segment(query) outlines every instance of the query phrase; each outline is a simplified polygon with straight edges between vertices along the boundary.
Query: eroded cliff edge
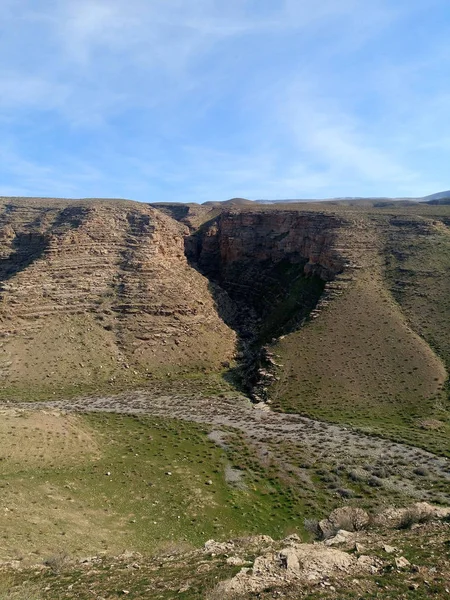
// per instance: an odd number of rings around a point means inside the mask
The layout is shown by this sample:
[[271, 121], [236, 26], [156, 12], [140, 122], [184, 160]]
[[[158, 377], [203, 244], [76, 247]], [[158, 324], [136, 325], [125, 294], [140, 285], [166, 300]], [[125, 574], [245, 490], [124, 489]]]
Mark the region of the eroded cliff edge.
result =
[[184, 253], [184, 227], [151, 207], [133, 202], [77, 202], [16, 200], [3, 202], [0, 219], [1, 291], [0, 330], [1, 339], [0, 358], [4, 388], [19, 395], [38, 390], [83, 390], [98, 384], [117, 385], [133, 385], [145, 382], [149, 376], [182, 376], [221, 369], [221, 362], [233, 359], [236, 339], [234, 331], [226, 325], [217, 313], [207, 279], [189, 266]]
[[234, 373], [246, 392], [256, 400], [267, 399], [267, 385], [273, 376], [270, 372], [273, 362], [267, 344], [281, 335], [296, 330], [317, 306], [324, 293], [327, 282], [331, 282], [349, 265], [337, 247], [340, 230], [346, 226], [345, 220], [333, 215], [316, 212], [302, 212], [298, 210], [257, 210], [245, 208], [225, 210], [202, 225], [185, 239], [186, 255], [190, 263], [211, 281], [217, 289], [223, 290], [231, 301], [223, 309], [217, 301], [219, 314], [238, 334], [239, 347], [237, 368]]
[[0, 274], [1, 280], [0, 337], [0, 364], [6, 394], [24, 396], [32, 390], [81, 392], [97, 385], [141, 385], [153, 378], [189, 376], [221, 371], [250, 360], [254, 369], [258, 350], [272, 337], [297, 326], [316, 305], [327, 283], [344, 268], [345, 261], [336, 247], [342, 220], [332, 215], [292, 211], [216, 210], [210, 220], [196, 230], [147, 205], [123, 201], [70, 201], [35, 199], [2, 199], [0, 221]]

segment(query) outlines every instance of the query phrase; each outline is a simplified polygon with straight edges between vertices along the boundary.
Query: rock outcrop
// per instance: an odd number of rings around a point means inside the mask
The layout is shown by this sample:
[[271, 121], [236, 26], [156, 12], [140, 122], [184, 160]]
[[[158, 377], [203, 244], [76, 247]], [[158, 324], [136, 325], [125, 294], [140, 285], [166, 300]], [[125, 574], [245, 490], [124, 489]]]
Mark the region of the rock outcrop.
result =
[[0, 203], [0, 369], [9, 390], [30, 386], [90, 386], [98, 381], [110, 384], [141, 382], [151, 376], [183, 375], [197, 371], [214, 371], [232, 363], [235, 353], [252, 345], [251, 368], [260, 366], [253, 353], [264, 341], [296, 325], [315, 307], [325, 287], [346, 265], [337, 246], [342, 220], [326, 213], [260, 209], [238, 206], [158, 205], [158, 209], [148, 205], [124, 201], [70, 201], [35, 199], [3, 199]]
[[185, 227], [154, 209], [142, 204], [127, 202], [101, 202], [23, 201], [4, 201], [0, 218], [0, 269], [1, 285], [0, 334], [2, 343], [0, 356], [3, 379], [13, 385], [38, 385], [43, 382], [81, 384], [99, 380], [134, 379], [153, 373], [219, 369], [222, 361], [232, 359], [235, 348], [235, 334], [219, 316], [206, 279], [188, 265], [184, 252]]
[[196, 264], [202, 272], [227, 280], [231, 277], [237, 265], [245, 268], [250, 263], [262, 265], [266, 263], [274, 264], [287, 260], [293, 264], [302, 264], [306, 275], [315, 274], [325, 280], [330, 280], [343, 270], [345, 261], [340, 253], [336, 250], [337, 232], [343, 225], [343, 220], [329, 214], [321, 213], [301, 212], [297, 210], [247, 210], [223, 211], [218, 217], [207, 223], [186, 241], [187, 256]]

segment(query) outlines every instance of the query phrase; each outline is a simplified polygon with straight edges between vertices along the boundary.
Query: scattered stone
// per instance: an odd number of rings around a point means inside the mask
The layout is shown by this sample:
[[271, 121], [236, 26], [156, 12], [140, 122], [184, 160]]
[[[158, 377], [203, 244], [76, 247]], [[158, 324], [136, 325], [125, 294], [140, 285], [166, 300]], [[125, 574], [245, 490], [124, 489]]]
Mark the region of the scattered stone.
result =
[[[308, 544], [296, 543], [291, 540], [290, 545], [279, 552], [270, 551], [256, 558], [253, 565], [253, 569], [244, 568], [233, 578], [218, 585], [216, 589], [218, 593], [230, 596], [249, 593], [258, 593], [269, 587], [283, 587], [294, 582], [319, 583], [338, 573], [349, 573], [354, 569], [360, 569], [364, 567], [359, 565], [354, 557], [345, 552], [327, 547], [322, 544]], [[370, 566], [374, 566], [372, 561]]]
[[383, 547], [384, 551], [389, 554], [396, 552], [396, 548], [387, 544], [386, 543]]
[[279, 554], [282, 566], [290, 573], [294, 573], [298, 574], [300, 571], [300, 563], [294, 548], [285, 548]]
[[217, 542], [212, 539], [207, 541], [204, 545], [204, 551], [209, 554], [226, 554], [230, 553], [234, 550], [235, 546], [233, 542], [229, 541], [230, 542]]
[[355, 537], [355, 533], [344, 530], [339, 530], [334, 537], [328, 539], [324, 542], [326, 546], [330, 546], [347, 543], [347, 542], [352, 541]]
[[357, 562], [358, 566], [364, 570], [374, 574], [378, 572], [378, 568], [381, 564], [376, 557], [366, 555], [362, 555], [358, 557]]
[[419, 425], [422, 429], [429, 430], [437, 430], [441, 429], [445, 426], [445, 422], [435, 419], [424, 419], [420, 421], [419, 420]]
[[245, 565], [247, 561], [238, 556], [231, 556], [226, 559], [226, 563], [229, 565], [234, 566], [243, 566]]
[[405, 557], [401, 556], [402, 557], [395, 558], [395, 564], [398, 569], [405, 569], [411, 566], [411, 564]]
[[253, 404], [253, 408], [257, 410], [262, 411], [268, 412], [271, 410], [267, 403], [263, 401], [261, 401]]

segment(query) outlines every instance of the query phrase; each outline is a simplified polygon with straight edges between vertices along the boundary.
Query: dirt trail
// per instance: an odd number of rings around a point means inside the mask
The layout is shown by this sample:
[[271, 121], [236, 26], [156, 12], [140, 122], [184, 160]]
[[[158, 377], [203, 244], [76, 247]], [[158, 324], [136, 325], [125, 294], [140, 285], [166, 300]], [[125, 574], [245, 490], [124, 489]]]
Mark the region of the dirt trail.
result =
[[14, 404], [5, 404], [1, 406], [33, 410], [46, 409], [53, 409], [71, 412], [85, 412], [100, 411], [131, 414], [147, 414], [162, 417], [167, 417], [212, 425], [218, 428], [229, 427], [241, 430], [245, 435], [256, 443], [263, 443], [267, 439], [301, 444], [316, 459], [336, 464], [367, 463], [391, 463], [402, 464], [402, 480], [414, 478], [408, 475], [408, 469], [426, 468], [433, 477], [450, 481], [450, 460], [444, 457], [440, 457], [419, 448], [350, 430], [343, 426], [325, 423], [296, 415], [277, 413], [257, 408], [245, 397], [237, 395], [230, 395], [226, 397], [208, 397], [173, 395], [154, 395], [147, 390], [106, 397], [88, 397], [75, 400]]

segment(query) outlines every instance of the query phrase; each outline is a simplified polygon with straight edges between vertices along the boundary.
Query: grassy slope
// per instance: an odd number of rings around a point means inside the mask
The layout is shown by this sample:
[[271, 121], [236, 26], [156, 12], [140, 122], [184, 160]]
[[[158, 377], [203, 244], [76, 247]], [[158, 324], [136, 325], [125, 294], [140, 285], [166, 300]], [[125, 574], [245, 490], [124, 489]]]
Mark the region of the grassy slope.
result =
[[430, 345], [443, 360], [450, 372], [450, 337], [449, 333], [450, 319], [450, 216], [446, 226], [437, 214], [429, 234], [419, 235], [411, 228], [398, 232], [393, 231], [387, 240], [387, 280], [395, 298], [398, 302], [412, 326]]
[[[441, 452], [450, 452], [448, 437], [450, 430], [446, 411], [441, 402], [442, 396], [441, 389], [447, 375], [443, 364], [424, 340], [413, 331], [386, 286], [375, 259], [370, 268], [363, 268], [347, 291], [324, 310], [319, 318], [298, 331], [279, 341], [275, 348], [284, 366], [280, 373], [280, 380], [270, 390], [275, 409], [304, 413], [317, 418], [351, 424], [368, 430], [408, 441]], [[441, 430], [430, 432], [421, 428], [420, 421], [431, 418], [445, 421]]]
[[[99, 558], [87, 563], [65, 563], [61, 560], [52, 563], [52, 568], [14, 572], [0, 572], [0, 600], [59, 600], [63, 598], [78, 600], [97, 598], [119, 599], [125, 596], [131, 599], [190, 600], [223, 598], [223, 591], [215, 590], [217, 583], [234, 576], [242, 567], [227, 564], [227, 554], [210, 555], [195, 551], [185, 554], [172, 552], [158, 557], [144, 557], [140, 555], [125, 555], [114, 558]], [[448, 538], [448, 522], [432, 522], [418, 525], [414, 529], [388, 530], [381, 527], [358, 533], [359, 543], [365, 556], [377, 558], [381, 567], [376, 573], [358, 573], [341, 571], [329, 580], [327, 586], [301, 580], [284, 587], [282, 579], [278, 585], [271, 585], [262, 591], [240, 595], [241, 600], [267, 600], [280, 597], [289, 600], [304, 598], [311, 600], [372, 600], [379, 598], [385, 600], [423, 600], [431, 598], [439, 599], [448, 597], [448, 584], [450, 572], [450, 558]], [[232, 551], [233, 556], [238, 554], [249, 568], [257, 556], [265, 553], [262, 543], [254, 540], [253, 544], [248, 541]], [[394, 561], [401, 555], [411, 563], [410, 567], [398, 569]], [[279, 551], [286, 544], [271, 544], [272, 551]], [[386, 553], [384, 545], [390, 545], [396, 549], [393, 553]], [[349, 544], [339, 548], [351, 553], [355, 552]]]
[[[77, 557], [102, 553], [115, 556], [126, 550], [139, 551], [145, 554], [200, 545], [210, 538], [218, 540], [259, 533], [268, 534], [276, 539], [293, 532], [304, 535], [304, 519], [326, 514], [346, 502], [340, 490], [357, 505], [373, 508], [386, 503], [404, 504], [414, 498], [414, 488], [393, 486], [404, 469], [404, 465], [379, 465], [375, 460], [361, 465], [350, 459], [343, 466], [334, 457], [321, 457], [322, 441], [315, 447], [269, 440], [263, 446], [230, 429], [226, 435], [226, 447], [220, 447], [209, 439], [207, 427], [179, 421], [104, 413], [84, 415], [67, 415], [57, 412], [2, 409], [0, 423], [0, 485], [3, 509], [0, 513], [0, 560], [23, 559], [23, 564], [34, 563], [62, 554]], [[431, 499], [438, 501], [447, 484], [434, 476], [421, 477], [410, 474], [405, 480], [414, 476], [414, 487], [432, 493]], [[230, 466], [238, 480], [230, 481]]]
[[[168, 544], [200, 544], [212, 537], [218, 539], [259, 532], [279, 537], [287, 531], [302, 529], [302, 500], [293, 496], [287, 485], [252, 466], [251, 453], [237, 440], [236, 450], [224, 451], [206, 437], [207, 428], [182, 422], [104, 414], [94, 414], [82, 417], [34, 413], [28, 417], [19, 413], [6, 419], [1, 432], [2, 456], [0, 467], [3, 503], [9, 509], [0, 515], [0, 557], [38, 560], [60, 551], [75, 555], [104, 551], [117, 554], [127, 548], [149, 552]], [[227, 464], [239, 466], [243, 471], [242, 486], [225, 482], [224, 470]]]
[[[48, 318], [31, 334], [18, 332], [0, 345], [0, 374], [3, 370], [3, 381], [0, 390], [0, 400], [16, 401], [34, 401], [73, 397], [89, 394], [108, 394], [165, 383], [166, 387], [189, 388], [198, 393], [198, 385], [201, 380], [206, 393], [216, 393], [230, 388], [221, 378], [219, 369], [211, 370], [211, 361], [219, 362], [223, 348], [214, 336], [200, 348], [193, 343], [190, 347], [179, 347], [174, 344], [162, 347], [169, 362], [164, 365], [160, 356], [152, 363], [151, 358], [144, 362], [125, 352], [117, 343], [114, 333], [105, 329], [94, 316], [87, 313], [83, 315], [59, 316]], [[185, 364], [190, 359], [189, 366]]]

